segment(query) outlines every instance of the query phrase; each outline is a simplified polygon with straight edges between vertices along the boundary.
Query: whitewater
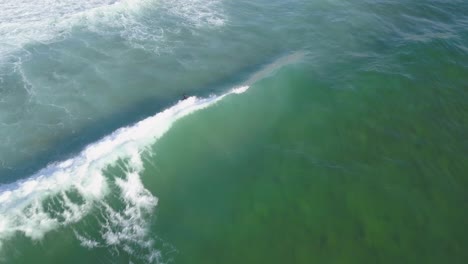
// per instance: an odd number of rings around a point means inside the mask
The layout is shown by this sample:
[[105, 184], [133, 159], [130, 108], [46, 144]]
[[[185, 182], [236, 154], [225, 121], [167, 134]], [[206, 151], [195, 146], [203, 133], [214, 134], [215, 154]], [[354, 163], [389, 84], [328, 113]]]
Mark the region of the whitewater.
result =
[[5, 0], [0, 3], [0, 58], [3, 62], [11, 58], [13, 52], [23, 49], [25, 45], [36, 43], [48, 44], [65, 39], [70, 36], [74, 27], [84, 28], [90, 31], [102, 34], [118, 34], [136, 45], [145, 40], [159, 42], [164, 40], [164, 30], [161, 26], [161, 21], [156, 21], [150, 27], [141, 22], [145, 14], [155, 9], [163, 9], [169, 14], [183, 19], [184, 23], [199, 27], [206, 25], [221, 26], [225, 19], [223, 13], [219, 13], [219, 0], [202, 1], [198, 0], [183, 1], [165, 0], [160, 1], [150, 0], [91, 0], [77, 1], [67, 0], [63, 1], [43, 0], [34, 1], [28, 0]]

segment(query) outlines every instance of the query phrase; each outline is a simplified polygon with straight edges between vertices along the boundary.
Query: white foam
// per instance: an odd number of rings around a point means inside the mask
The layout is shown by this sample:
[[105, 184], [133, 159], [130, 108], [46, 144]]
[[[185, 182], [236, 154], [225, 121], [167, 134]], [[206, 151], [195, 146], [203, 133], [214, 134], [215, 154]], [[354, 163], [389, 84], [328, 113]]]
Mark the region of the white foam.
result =
[[[167, 8], [169, 12], [175, 15], [183, 18], [188, 21], [195, 26], [198, 27], [209, 25], [214, 26], [221, 26], [225, 24], [225, 16], [220, 10], [222, 9], [219, 7], [222, 1], [216, 0], [186, 0], [182, 1], [178, 0], [163, 0], [162, 3]], [[213, 11], [218, 10], [215, 12]]]
[[232, 91], [233, 93], [240, 94], [245, 92], [250, 87], [248, 86], [240, 86], [242, 87], [234, 88]]
[[21, 49], [27, 44], [33, 42], [49, 43], [66, 38], [75, 26], [82, 27], [101, 34], [118, 34], [137, 45], [143, 41], [159, 41], [164, 38], [164, 31], [169, 29], [162, 28], [156, 24], [164, 22], [157, 20], [160, 15], [153, 12], [153, 19], [156, 19], [155, 23], [146, 24], [148, 18], [140, 19], [142, 13], [153, 10], [165, 11], [180, 18], [185, 21], [196, 26], [220, 26], [224, 24], [225, 17], [220, 7], [221, 0], [85, 0], [78, 1], [74, 0], [1, 0], [0, 5], [0, 60], [8, 57], [10, 52]]
[[90, 239], [87, 238], [81, 235], [75, 230], [74, 233], [75, 233], [75, 237], [80, 241], [80, 245], [86, 248], [90, 249], [102, 246], [97, 241]]
[[25, 44], [33, 41], [42, 42], [47, 42], [55, 38], [63, 37], [67, 32], [68, 27], [67, 22], [71, 18], [76, 15], [93, 9], [114, 4], [117, 0], [83, 0], [79, 1], [69, 0], [60, 1], [44, 0], [2, 0], [0, 3], [0, 48], [0, 52], [20, 48]]
[[[106, 223], [102, 223], [102, 237], [106, 245], [113, 245], [131, 242], [147, 246], [151, 244], [151, 240], [145, 240], [144, 215], [150, 213], [157, 204], [157, 199], [146, 190], [140, 180], [139, 174], [143, 169], [141, 154], [147, 146], [151, 145], [166, 133], [175, 121], [194, 112], [210, 106], [230, 94], [237, 94], [245, 92], [248, 87], [241, 87], [220, 96], [212, 96], [208, 98], [189, 97], [164, 111], [143, 120], [129, 127], [121, 128], [97, 142], [88, 146], [74, 158], [50, 165], [26, 180], [16, 182], [12, 184], [0, 186], [0, 244], [19, 231], [31, 239], [36, 240], [41, 239], [47, 232], [79, 221], [90, 212], [92, 208], [103, 207]], [[108, 166], [115, 163], [120, 159], [125, 159], [127, 165], [125, 178], [116, 177], [112, 183], [102, 172]], [[126, 206], [123, 211], [113, 208], [105, 202], [105, 197], [110, 191], [109, 184], [114, 184], [120, 191], [119, 195]], [[45, 207], [47, 199], [55, 198], [61, 203], [59, 208]], [[82, 236], [78, 238], [84, 246], [96, 246], [100, 243], [90, 242]], [[69, 192], [81, 198], [81, 202], [72, 201]]]
[[[136, 251], [141, 255], [146, 255], [146, 259], [155, 254], [160, 255], [159, 251], [153, 247], [155, 243], [154, 238], [148, 235], [149, 231], [147, 221], [157, 203], [157, 199], [143, 186], [138, 171], [135, 171], [127, 173], [125, 178], [117, 178], [115, 182], [119, 189], [121, 198], [125, 205], [125, 209], [116, 209], [106, 202], [101, 203], [102, 211], [105, 221], [101, 223], [101, 227], [99, 241], [95, 241], [92, 246], [103, 245], [112, 248], [117, 251], [122, 250], [131, 255]], [[80, 239], [85, 245], [89, 245], [90, 239]]]

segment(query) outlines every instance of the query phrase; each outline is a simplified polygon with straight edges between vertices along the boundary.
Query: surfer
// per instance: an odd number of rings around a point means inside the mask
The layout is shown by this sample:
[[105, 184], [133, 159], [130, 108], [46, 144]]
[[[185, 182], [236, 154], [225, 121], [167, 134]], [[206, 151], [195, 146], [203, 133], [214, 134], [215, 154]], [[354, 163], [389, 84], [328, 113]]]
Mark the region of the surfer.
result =
[[187, 99], [188, 97], [184, 92], [183, 96], [183, 100]]

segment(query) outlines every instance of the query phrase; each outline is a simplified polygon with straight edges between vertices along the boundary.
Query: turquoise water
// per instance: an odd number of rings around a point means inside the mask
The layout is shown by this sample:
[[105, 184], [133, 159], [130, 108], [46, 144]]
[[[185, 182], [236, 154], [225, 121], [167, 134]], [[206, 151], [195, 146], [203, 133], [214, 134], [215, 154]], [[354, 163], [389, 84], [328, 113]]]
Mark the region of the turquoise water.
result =
[[11, 1], [0, 2], [0, 197], [0, 263], [218, 263], [466, 263], [467, 222], [468, 116], [468, 5], [463, 1], [287, 1], [157, 0]]

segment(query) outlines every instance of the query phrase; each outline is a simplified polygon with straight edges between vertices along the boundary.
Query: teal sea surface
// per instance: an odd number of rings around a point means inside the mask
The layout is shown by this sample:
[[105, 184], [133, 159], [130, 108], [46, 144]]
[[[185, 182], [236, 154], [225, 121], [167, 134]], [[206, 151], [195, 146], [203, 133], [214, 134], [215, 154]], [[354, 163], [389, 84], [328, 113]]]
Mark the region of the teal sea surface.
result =
[[468, 263], [468, 11], [467, 0], [387, 0], [369, 1], [327, 0], [61, 0], [1, 0], [0, 5], [0, 263], [347, 263]]

